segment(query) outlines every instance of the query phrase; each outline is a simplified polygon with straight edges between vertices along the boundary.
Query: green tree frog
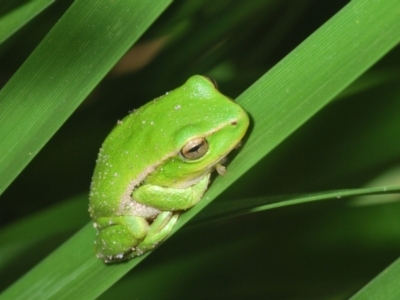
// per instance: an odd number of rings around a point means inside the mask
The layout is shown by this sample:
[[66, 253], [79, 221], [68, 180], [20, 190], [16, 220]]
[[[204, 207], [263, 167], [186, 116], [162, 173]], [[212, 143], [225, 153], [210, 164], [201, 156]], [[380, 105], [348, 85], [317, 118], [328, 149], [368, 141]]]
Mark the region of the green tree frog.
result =
[[226, 155], [239, 144], [249, 125], [248, 115], [240, 106], [219, 92], [212, 80], [204, 76], [196, 75], [191, 77], [180, 87], [150, 102], [136, 110], [119, 122], [105, 140], [99, 152], [91, 185], [89, 211], [97, 231], [95, 246], [97, 257], [108, 263], [132, 258], [151, 250], [168, 236], [181, 213], [195, 205], [202, 197], [208, 186], [210, 174], [215, 169], [222, 175], [225, 169], [222, 164]]

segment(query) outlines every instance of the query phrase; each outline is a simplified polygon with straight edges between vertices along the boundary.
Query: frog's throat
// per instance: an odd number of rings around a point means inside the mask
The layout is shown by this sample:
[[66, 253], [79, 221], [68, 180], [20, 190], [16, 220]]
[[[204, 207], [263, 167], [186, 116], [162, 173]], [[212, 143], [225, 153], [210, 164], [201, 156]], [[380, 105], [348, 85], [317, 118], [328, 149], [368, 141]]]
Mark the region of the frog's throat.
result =
[[126, 189], [121, 198], [121, 201], [118, 210], [117, 215], [126, 215], [128, 211], [129, 213], [136, 216], [141, 216], [145, 218], [150, 218], [150, 219], [155, 217], [159, 214], [159, 210], [154, 208], [137, 202], [132, 198], [132, 194], [135, 188], [139, 186], [145, 179], [148, 175], [155, 171], [158, 166], [162, 164], [171, 157], [176, 156], [179, 152], [175, 151], [170, 153], [160, 160], [159, 164], [149, 167], [145, 168], [143, 172], [138, 175], [137, 179], [131, 181], [128, 185]]

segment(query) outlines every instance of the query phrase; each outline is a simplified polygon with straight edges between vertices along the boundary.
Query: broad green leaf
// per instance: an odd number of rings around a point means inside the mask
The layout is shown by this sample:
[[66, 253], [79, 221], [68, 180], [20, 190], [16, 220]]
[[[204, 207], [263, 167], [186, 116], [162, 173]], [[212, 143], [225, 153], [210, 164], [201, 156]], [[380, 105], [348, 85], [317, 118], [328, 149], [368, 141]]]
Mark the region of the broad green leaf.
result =
[[11, 182], [21, 171], [94, 88], [112, 67], [140, 36], [170, 2], [166, 0], [160, 1], [155, 5], [154, 1], [121, 0], [112, 2], [107, 5], [102, 2], [75, 1], [67, 12], [7, 84], [0, 92], [0, 118], [2, 122], [0, 133], [0, 195]]
[[400, 274], [400, 257], [391, 265], [375, 278], [367, 285], [351, 298], [351, 300], [394, 300], [399, 299], [400, 295], [400, 288], [399, 284]]
[[[87, 194], [56, 205], [44, 211], [39, 212], [29, 217], [1, 229], [0, 234], [0, 271], [5, 272], [10, 263], [19, 259], [27, 253], [32, 250], [32, 245], [36, 245], [40, 248], [40, 243], [46, 243], [46, 241], [58, 236], [74, 232], [86, 223], [89, 217], [87, 213]], [[33, 231], [35, 234], [31, 235]]]
[[[400, 9], [394, 0], [374, 2], [354, 1], [350, 3], [261, 78], [236, 99], [250, 114], [253, 126], [245, 143], [229, 169], [229, 176], [219, 177], [208, 191], [204, 200], [182, 216], [179, 225], [198, 212], [221, 192], [223, 188], [234, 182], [242, 174], [268, 153], [329, 102], [367, 69], [397, 44], [400, 40], [400, 19], [396, 17]], [[369, 32], [360, 37], [359, 32]], [[353, 42], [357, 36], [357, 43]]]

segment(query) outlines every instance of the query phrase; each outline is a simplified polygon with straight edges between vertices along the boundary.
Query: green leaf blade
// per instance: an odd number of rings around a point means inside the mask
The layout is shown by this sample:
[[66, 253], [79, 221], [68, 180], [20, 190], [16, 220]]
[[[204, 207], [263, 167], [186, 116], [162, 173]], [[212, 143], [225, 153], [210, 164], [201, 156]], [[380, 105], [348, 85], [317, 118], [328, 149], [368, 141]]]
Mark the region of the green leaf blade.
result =
[[354, 300], [395, 300], [400, 298], [400, 288], [399, 284], [400, 272], [400, 257], [392, 264], [362, 289], [356, 294], [349, 299]]
[[[253, 127], [248, 140], [230, 168], [228, 176], [216, 180], [205, 197], [196, 207], [183, 214], [175, 229], [177, 230], [258, 161], [338, 94], [352, 81], [394, 46], [398, 43], [400, 28], [399, 11], [397, 1], [353, 1], [312, 36], [239, 97], [238, 101], [249, 111], [253, 119]], [[24, 290], [31, 291], [29, 295], [39, 296], [38, 291], [43, 292], [40, 296], [49, 297], [67, 295], [71, 297], [79, 295], [88, 298], [96, 296], [108, 287], [131, 268], [138, 264], [145, 256], [132, 260], [125, 264], [110, 266], [105, 266], [95, 258], [91, 251], [95, 231], [88, 225], [75, 236], [46, 259], [44, 263], [38, 266], [24, 278], [9, 289], [4, 295], [18, 296], [18, 291]], [[49, 285], [43, 286], [47, 279], [57, 276], [61, 269], [63, 275]], [[84, 294], [86, 290], [91, 290], [90, 294]]]
[[38, 14], [41, 12], [54, 2], [54, 0], [37, 0], [35, 1], [30, 1], [26, 4], [22, 5], [13, 11], [0, 18], [0, 45], [11, 36], [18, 30], [27, 23]]
[[171, 1], [165, 0], [154, 5], [152, 1], [114, 1], [111, 5], [105, 6], [99, 2], [76, 1], [13, 77], [0, 92], [0, 118], [5, 125], [1, 128], [0, 137], [2, 143], [0, 149], [0, 193], [2, 193], [11, 182], [36, 154], [118, 60], [140, 36], [156, 17]]

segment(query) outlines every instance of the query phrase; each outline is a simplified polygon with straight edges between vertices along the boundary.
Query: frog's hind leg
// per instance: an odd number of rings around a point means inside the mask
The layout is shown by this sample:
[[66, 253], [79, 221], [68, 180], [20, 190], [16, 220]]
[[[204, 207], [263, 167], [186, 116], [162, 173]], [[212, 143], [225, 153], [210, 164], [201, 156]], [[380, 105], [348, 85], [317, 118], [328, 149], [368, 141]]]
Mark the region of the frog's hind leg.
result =
[[98, 232], [95, 242], [95, 249], [98, 257], [106, 263], [128, 259], [129, 255], [146, 236], [150, 227], [147, 220], [141, 217], [133, 216], [119, 216], [117, 217], [102, 217], [97, 219], [95, 225], [98, 231]]
[[136, 250], [132, 253], [131, 257], [138, 256], [145, 252], [153, 249], [169, 235], [179, 216], [179, 214], [167, 211], [162, 211], [156, 218], [150, 226], [149, 230], [145, 239], [141, 242], [139, 244], [136, 248]]

